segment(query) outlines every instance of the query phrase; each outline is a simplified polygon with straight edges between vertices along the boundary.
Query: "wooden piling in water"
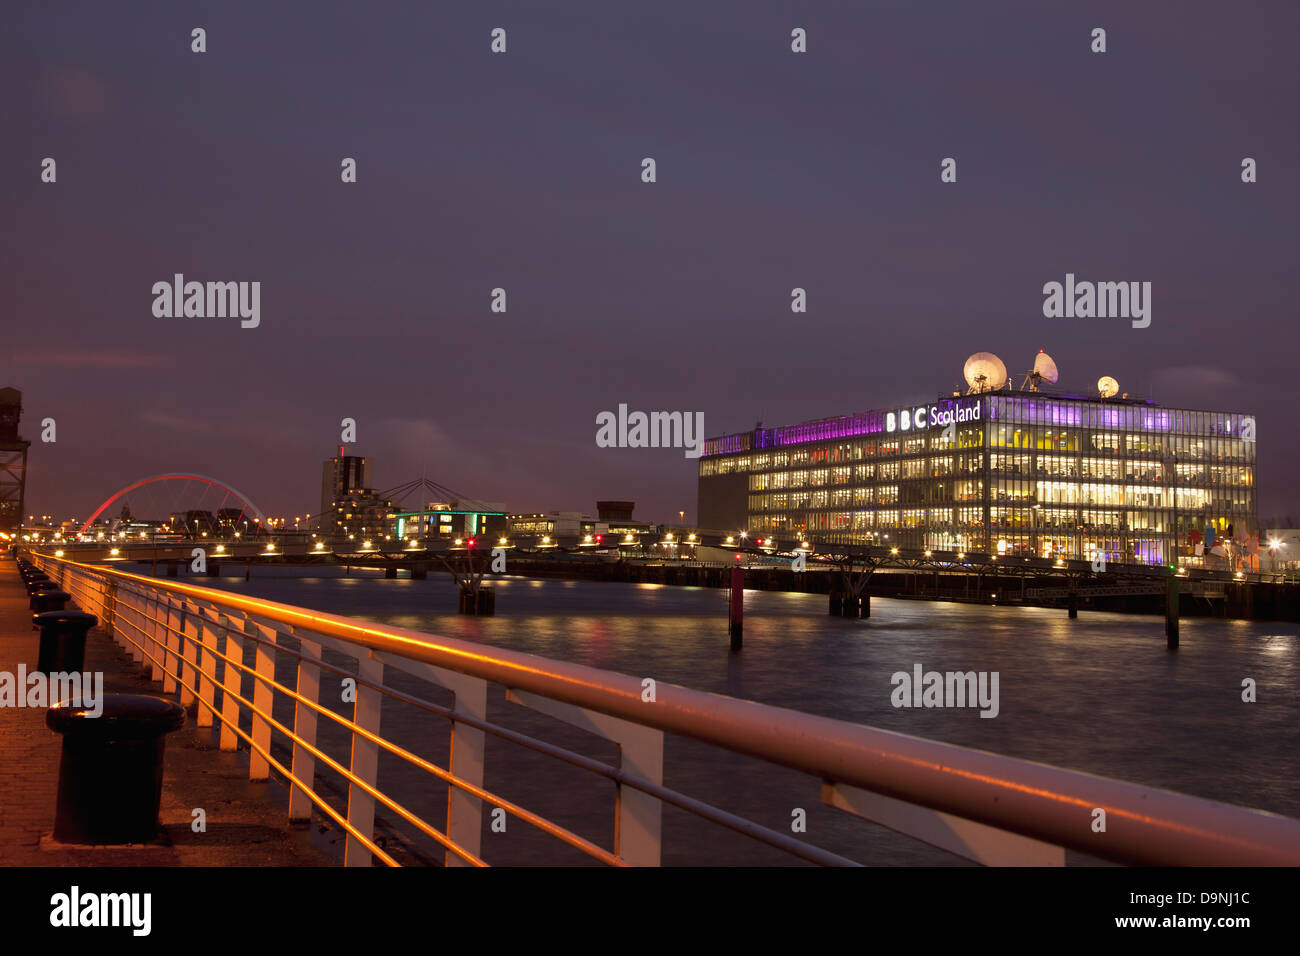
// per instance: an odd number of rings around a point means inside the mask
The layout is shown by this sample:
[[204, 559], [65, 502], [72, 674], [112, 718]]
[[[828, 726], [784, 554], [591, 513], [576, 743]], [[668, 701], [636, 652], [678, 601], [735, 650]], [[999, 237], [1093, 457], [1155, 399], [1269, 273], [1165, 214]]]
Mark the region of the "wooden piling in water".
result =
[[1172, 650], [1177, 650], [1179, 646], [1179, 582], [1177, 577], [1171, 574], [1167, 580], [1166, 593], [1166, 625], [1167, 649]]
[[744, 569], [734, 566], [731, 570], [731, 581], [729, 607], [729, 619], [728, 628], [731, 650], [735, 651], [741, 649], [743, 642], [743, 606], [744, 584]]

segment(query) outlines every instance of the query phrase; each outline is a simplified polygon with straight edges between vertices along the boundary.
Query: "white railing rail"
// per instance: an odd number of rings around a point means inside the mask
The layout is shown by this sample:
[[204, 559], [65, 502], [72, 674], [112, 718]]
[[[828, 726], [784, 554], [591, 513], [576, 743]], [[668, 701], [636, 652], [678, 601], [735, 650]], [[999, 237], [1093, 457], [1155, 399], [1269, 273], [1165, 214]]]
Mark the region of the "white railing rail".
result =
[[[820, 784], [823, 802], [980, 863], [996, 865], [1064, 865], [1066, 848], [1111, 861], [1144, 865], [1300, 865], [1300, 820], [662, 683], [649, 695], [641, 678], [34, 553], [31, 560], [67, 590], [170, 693], [195, 706], [198, 726], [219, 725], [221, 750], [249, 749], [249, 779], [266, 780], [273, 770], [290, 788], [289, 819], [307, 821], [314, 807], [347, 833], [346, 865], [399, 862], [374, 839], [375, 808], [381, 806], [444, 848], [447, 865], [482, 865], [480, 836], [485, 802], [608, 865], [656, 865], [660, 862], [662, 805], [666, 803], [810, 862], [854, 866], [853, 861], [663, 786], [664, 734], [685, 737], [806, 773]], [[510, 741], [614, 782], [614, 846], [608, 850], [482, 786], [487, 736]], [[617, 767], [487, 721], [487, 684], [503, 685], [508, 699], [618, 743]], [[442, 768], [394, 743], [380, 732], [382, 707], [390, 699], [450, 721], [450, 765]], [[382, 750], [448, 784], [448, 802], [441, 830], [380, 789], [377, 770]], [[350, 720], [320, 703], [322, 673], [356, 680], [356, 695]], [[450, 708], [398, 690], [384, 681], [385, 671], [398, 670], [452, 692]], [[352, 736], [347, 766], [316, 746], [319, 718], [337, 722]], [[349, 786], [345, 812], [333, 807], [317, 789], [318, 763], [341, 775]], [[284, 654], [298, 662], [293, 687], [275, 680], [275, 660]], [[294, 702], [292, 724], [276, 721], [272, 711], [277, 696]], [[333, 666], [321, 658], [326, 647], [357, 661], [355, 670]], [[292, 759], [287, 767], [273, 753], [272, 734], [288, 742]], [[254, 666], [244, 664], [244, 646], [254, 646]], [[240, 728], [240, 716], [251, 717], [250, 732]], [[1104, 811], [1105, 830], [1097, 829], [1098, 811]]]

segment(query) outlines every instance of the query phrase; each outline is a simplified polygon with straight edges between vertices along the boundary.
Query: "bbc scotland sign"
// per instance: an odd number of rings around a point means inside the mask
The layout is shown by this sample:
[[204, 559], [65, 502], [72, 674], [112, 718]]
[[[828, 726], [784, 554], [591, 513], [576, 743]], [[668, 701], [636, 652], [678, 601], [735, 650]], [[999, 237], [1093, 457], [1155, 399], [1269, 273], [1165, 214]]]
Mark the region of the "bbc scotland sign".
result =
[[937, 405], [924, 405], [904, 408], [886, 413], [886, 432], [921, 430], [931, 427], [939, 427], [981, 420], [982, 401], [978, 398], [973, 400], [948, 402]]

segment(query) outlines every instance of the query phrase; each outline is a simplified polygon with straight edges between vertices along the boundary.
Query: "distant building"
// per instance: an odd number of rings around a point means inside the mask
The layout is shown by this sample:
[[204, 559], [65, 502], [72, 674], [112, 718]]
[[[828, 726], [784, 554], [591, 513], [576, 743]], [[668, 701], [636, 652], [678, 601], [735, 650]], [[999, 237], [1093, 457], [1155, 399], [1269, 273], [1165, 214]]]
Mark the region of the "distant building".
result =
[[636, 535], [656, 531], [658, 527], [647, 522], [634, 520], [631, 516], [636, 502], [624, 501], [597, 501], [598, 521], [590, 527], [584, 529], [584, 533], [607, 532], [619, 536]]
[[1291, 571], [1300, 570], [1300, 528], [1270, 528], [1261, 533], [1260, 540], [1261, 551], [1259, 571]]
[[10, 387], [0, 389], [0, 532], [15, 537], [22, 524], [24, 501], [27, 454], [30, 442], [21, 438], [17, 432], [22, 409], [20, 391]]
[[[217, 519], [212, 512], [204, 510], [188, 510], [183, 512], [175, 512], [169, 515], [168, 524], [175, 529], [183, 533], [197, 537], [203, 535], [213, 534], [217, 527]], [[114, 526], [114, 530], [122, 531], [134, 520], [128, 515], [124, 519], [119, 519]]]
[[1208, 531], [1231, 565], [1257, 529], [1255, 500], [1256, 424], [1252, 414], [1170, 408], [1124, 396], [1105, 398], [1008, 389], [936, 399], [780, 427], [765, 427], [706, 440], [698, 468], [698, 522], [703, 528], [810, 537], [822, 542], [1081, 558], [1103, 556], [1105, 561], [1208, 567], [1217, 557], [1203, 541]]
[[635, 505], [632, 501], [606, 501], [596, 501], [598, 518], [603, 521], [630, 522]]
[[328, 536], [382, 535], [391, 533], [394, 515], [400, 510], [393, 502], [383, 498], [368, 486], [369, 474], [369, 462], [365, 457], [345, 455], [341, 446], [340, 455], [323, 462], [320, 519], [320, 531]]
[[[555, 511], [544, 513], [520, 513], [507, 516], [508, 533], [512, 536], [535, 536], [562, 539], [609, 534], [621, 540], [625, 535], [638, 535], [655, 530], [655, 526], [645, 522], [633, 520], [631, 516], [635, 502], [599, 501], [597, 505], [598, 517], [594, 518], [579, 511]], [[607, 543], [614, 544], [616, 540], [612, 537]]]
[[242, 535], [248, 534], [256, 528], [254, 521], [243, 508], [221, 508], [216, 513], [216, 520], [218, 528], [222, 533], [238, 532]]
[[579, 511], [555, 511], [547, 513], [512, 514], [507, 516], [507, 524], [508, 534], [512, 536], [576, 536], [583, 532], [584, 523], [588, 523], [592, 520]]
[[394, 535], [403, 538], [442, 538], [453, 539], [480, 536], [500, 536], [506, 533], [507, 517], [503, 503], [475, 502], [477, 509], [462, 508], [459, 501], [427, 503], [423, 511], [403, 511], [394, 514]]
[[323, 462], [322, 469], [320, 511], [321, 529], [331, 533], [336, 512], [336, 505], [348, 497], [364, 491], [368, 488], [369, 464], [365, 457], [344, 455], [344, 449], [340, 445], [339, 455]]

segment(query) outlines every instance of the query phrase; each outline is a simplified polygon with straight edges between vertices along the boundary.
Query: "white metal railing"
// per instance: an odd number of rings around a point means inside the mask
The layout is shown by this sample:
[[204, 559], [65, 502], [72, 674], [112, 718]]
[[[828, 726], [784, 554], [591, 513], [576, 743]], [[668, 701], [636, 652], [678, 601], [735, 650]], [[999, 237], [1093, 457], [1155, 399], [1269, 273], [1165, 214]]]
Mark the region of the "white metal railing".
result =
[[[266, 780], [273, 771], [290, 786], [289, 819], [309, 820], [314, 807], [346, 832], [345, 865], [399, 862], [373, 838], [377, 804], [443, 847], [447, 865], [482, 865], [480, 835], [485, 802], [610, 865], [659, 865], [662, 804], [668, 804], [813, 863], [854, 866], [853, 861], [663, 786], [664, 734], [682, 736], [803, 772], [820, 782], [822, 802], [964, 857], [991, 865], [1064, 865], [1066, 848], [1116, 862], [1150, 865], [1300, 865], [1300, 820], [662, 683], [648, 701], [640, 678], [35, 553], [31, 559], [74, 597], [171, 694], [196, 707], [198, 726], [219, 725], [221, 750], [249, 749], [249, 779]], [[614, 782], [614, 846], [608, 850], [482, 786], [488, 736], [526, 747]], [[487, 684], [504, 685], [508, 699], [618, 743], [619, 763], [613, 766], [487, 721]], [[385, 700], [402, 702], [450, 722], [449, 766], [440, 767], [389, 740], [378, 730]], [[441, 830], [379, 788], [377, 767], [381, 750], [449, 785], [447, 807]], [[351, 719], [321, 705], [322, 673], [356, 679], [356, 695]], [[452, 692], [454, 703], [449, 707], [400, 691], [384, 678], [393, 669]], [[337, 723], [352, 736], [347, 766], [316, 745], [320, 717]], [[316, 786], [318, 763], [342, 776], [349, 784], [345, 811], [331, 806]], [[293, 687], [275, 680], [275, 661], [285, 655], [297, 664]], [[292, 724], [274, 719], [275, 696], [293, 703]], [[324, 648], [356, 660], [355, 671], [322, 660]], [[273, 733], [287, 741], [291, 755], [288, 767], [273, 754]], [[1105, 810], [1106, 831], [1094, 830], [1098, 810]], [[254, 648], [252, 667], [243, 663], [246, 644]], [[240, 715], [251, 716], [250, 731], [240, 728]]]

